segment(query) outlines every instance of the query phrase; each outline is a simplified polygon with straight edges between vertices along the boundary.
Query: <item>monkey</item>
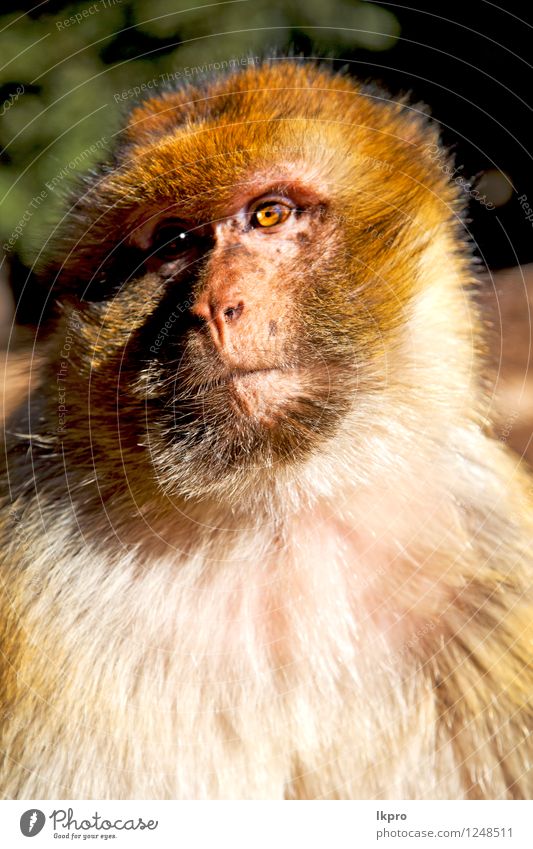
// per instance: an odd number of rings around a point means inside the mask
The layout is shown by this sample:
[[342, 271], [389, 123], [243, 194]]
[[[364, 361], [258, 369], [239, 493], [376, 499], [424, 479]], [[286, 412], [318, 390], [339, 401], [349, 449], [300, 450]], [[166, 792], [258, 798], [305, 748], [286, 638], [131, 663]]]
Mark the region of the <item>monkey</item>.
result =
[[311, 60], [280, 59], [160, 93], [133, 106], [110, 158], [79, 184], [39, 273], [55, 310], [51, 329], [37, 333], [42, 366], [27, 399], [6, 419], [1, 512], [1, 786], [4, 798], [287, 799], [523, 799], [531, 796], [533, 485], [528, 472], [491, 430], [483, 325], [473, 299], [472, 247], [465, 235], [464, 192], [450, 177], [437, 127], [423, 108]]

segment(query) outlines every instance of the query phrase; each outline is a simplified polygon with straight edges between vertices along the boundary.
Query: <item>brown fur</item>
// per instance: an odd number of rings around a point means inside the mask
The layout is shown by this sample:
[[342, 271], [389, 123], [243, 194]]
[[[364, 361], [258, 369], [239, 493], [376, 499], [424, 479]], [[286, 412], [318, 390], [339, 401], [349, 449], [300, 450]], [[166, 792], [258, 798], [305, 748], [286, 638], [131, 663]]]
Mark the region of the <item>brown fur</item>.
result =
[[[7, 425], [7, 482], [2, 518], [3, 796], [43, 798], [523, 798], [531, 795], [532, 483], [511, 454], [486, 431], [479, 322], [469, 300], [469, 259], [461, 241], [458, 197], [427, 149], [436, 143], [435, 129], [415, 110], [313, 66], [275, 62], [206, 86], [163, 95], [134, 110], [115, 159], [77, 200], [48, 276], [62, 302], [39, 387]], [[301, 211], [274, 234], [249, 229], [241, 210], [271, 192], [292, 199]], [[154, 226], [164, 218], [180, 218], [196, 236], [189, 254], [167, 265], [153, 252]], [[61, 419], [58, 374], [67, 411]]]

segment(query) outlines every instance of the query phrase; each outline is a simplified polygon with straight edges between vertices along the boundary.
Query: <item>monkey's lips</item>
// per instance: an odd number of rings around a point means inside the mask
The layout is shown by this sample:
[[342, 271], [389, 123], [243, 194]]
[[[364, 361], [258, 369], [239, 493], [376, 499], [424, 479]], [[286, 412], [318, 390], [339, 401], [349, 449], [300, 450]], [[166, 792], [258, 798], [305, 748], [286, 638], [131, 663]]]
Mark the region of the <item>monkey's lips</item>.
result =
[[[198, 452], [197, 462], [209, 478], [216, 468], [221, 476], [240, 465], [244, 467], [271, 461], [293, 463], [315, 449], [317, 437], [333, 434], [351, 399], [352, 387], [344, 372], [334, 371], [320, 364], [301, 361], [271, 365], [267, 362], [242, 366], [192, 357], [181, 363], [181, 370], [172, 383], [173, 395], [162, 404], [160, 423], [164, 437], [174, 446], [183, 444], [187, 450], [178, 452], [175, 460]], [[335, 403], [332, 403], [332, 378], [337, 377]]]

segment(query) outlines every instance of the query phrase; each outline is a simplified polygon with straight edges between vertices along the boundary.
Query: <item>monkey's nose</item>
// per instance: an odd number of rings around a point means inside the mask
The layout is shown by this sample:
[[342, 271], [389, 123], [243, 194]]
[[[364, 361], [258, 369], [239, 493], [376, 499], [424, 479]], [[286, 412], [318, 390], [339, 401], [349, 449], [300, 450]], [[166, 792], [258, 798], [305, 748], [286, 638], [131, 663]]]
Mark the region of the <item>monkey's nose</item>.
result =
[[230, 306], [223, 308], [224, 320], [229, 323], [238, 319], [242, 313], [244, 309], [244, 303], [241, 301], [239, 301], [236, 306]]
[[195, 305], [191, 310], [192, 314], [201, 319], [206, 323], [216, 345], [222, 347], [226, 345], [230, 334], [230, 330], [229, 326], [237, 322], [243, 313], [245, 308], [244, 302], [238, 297], [226, 298], [222, 303], [216, 303], [203, 301]]

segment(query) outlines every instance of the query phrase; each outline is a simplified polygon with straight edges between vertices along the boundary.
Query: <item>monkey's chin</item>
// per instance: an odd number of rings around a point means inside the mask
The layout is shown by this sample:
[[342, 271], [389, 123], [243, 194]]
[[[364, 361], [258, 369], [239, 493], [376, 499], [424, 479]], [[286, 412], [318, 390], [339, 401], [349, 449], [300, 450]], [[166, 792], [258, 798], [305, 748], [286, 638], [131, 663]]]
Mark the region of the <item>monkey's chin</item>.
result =
[[184, 385], [160, 410], [160, 415], [153, 417], [147, 440], [158, 483], [167, 496], [200, 499], [209, 496], [241, 506], [248, 494], [258, 498], [265, 487], [279, 484], [281, 469], [288, 470], [307, 460], [324, 438], [334, 434], [345, 411], [344, 404], [331, 405], [329, 381], [303, 367], [289, 370], [273, 368], [231, 372], [222, 379], [192, 392]]
[[233, 372], [228, 379], [228, 387], [231, 398], [238, 414], [268, 428], [275, 426], [290, 402], [295, 400], [302, 392], [302, 381], [297, 370], [286, 371], [274, 368], [249, 371]]

